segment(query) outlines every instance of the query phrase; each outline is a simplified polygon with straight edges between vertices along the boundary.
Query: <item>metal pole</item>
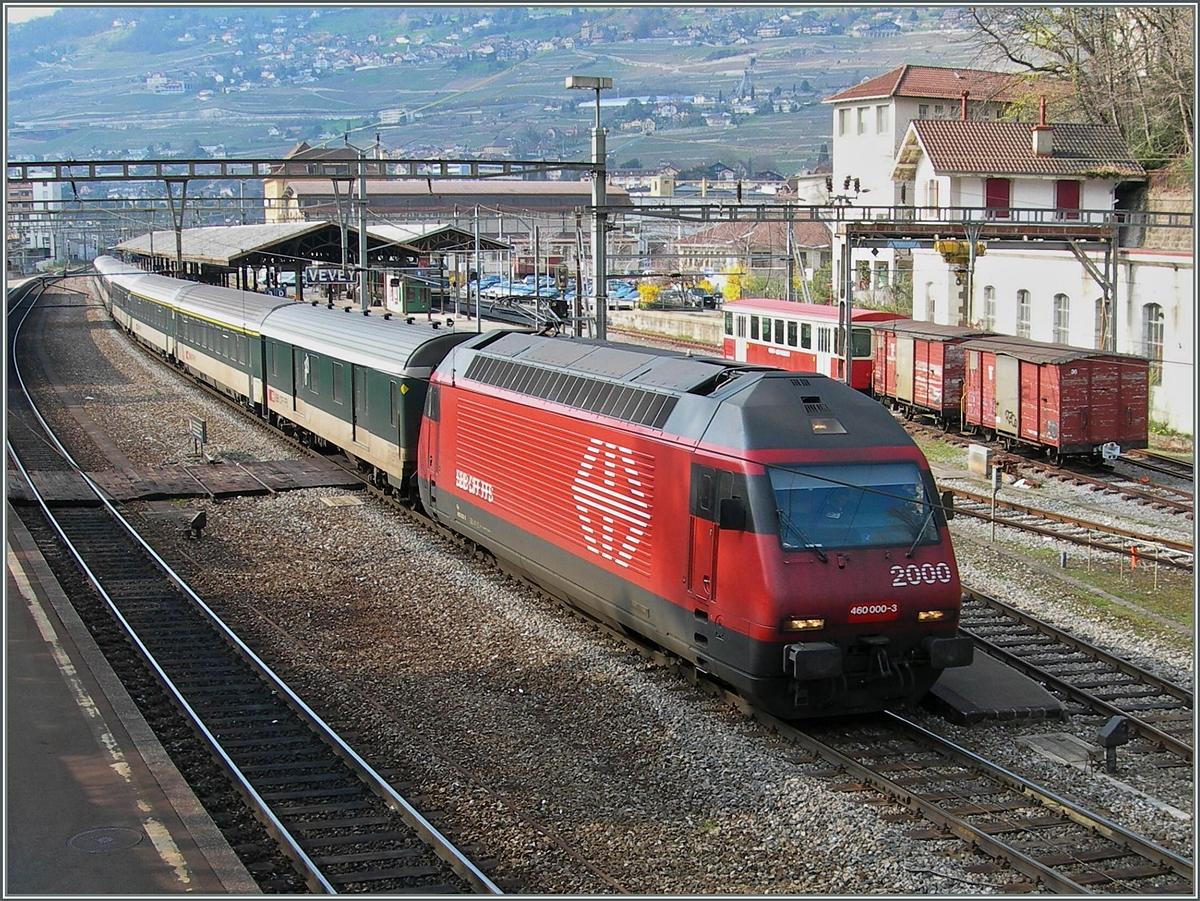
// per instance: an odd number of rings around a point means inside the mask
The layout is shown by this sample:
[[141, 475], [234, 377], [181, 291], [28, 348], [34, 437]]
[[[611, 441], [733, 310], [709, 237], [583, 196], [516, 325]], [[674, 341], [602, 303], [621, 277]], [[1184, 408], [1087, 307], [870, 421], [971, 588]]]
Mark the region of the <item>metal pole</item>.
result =
[[851, 360], [849, 348], [850, 324], [852, 317], [853, 289], [852, 257], [850, 243], [849, 229], [845, 227], [843, 254], [844, 298], [839, 313], [839, 329], [842, 333], [843, 381], [848, 385], [852, 385], [851, 372]]
[[600, 125], [600, 90], [597, 86], [595, 125], [593, 132], [593, 162], [596, 168], [593, 174], [593, 202], [594, 210], [593, 231], [594, 293], [596, 308], [596, 335], [599, 340], [607, 340], [606, 316], [607, 312], [606, 281], [607, 264], [606, 255], [606, 236], [607, 228], [606, 215], [602, 210], [606, 203], [606, 136]]
[[369, 272], [367, 226], [367, 191], [365, 158], [363, 152], [359, 149], [359, 214], [358, 218], [359, 242], [360, 290], [360, 310], [365, 311], [369, 310]]
[[[476, 305], [477, 334], [482, 332], [480, 311], [481, 295], [480, 287], [482, 272], [481, 273], [479, 222], [479, 208], [476, 204], [474, 211], [474, 257], [476, 278], [474, 282], [474, 290]], [[470, 317], [470, 308], [471, 282], [468, 274], [467, 316]]]

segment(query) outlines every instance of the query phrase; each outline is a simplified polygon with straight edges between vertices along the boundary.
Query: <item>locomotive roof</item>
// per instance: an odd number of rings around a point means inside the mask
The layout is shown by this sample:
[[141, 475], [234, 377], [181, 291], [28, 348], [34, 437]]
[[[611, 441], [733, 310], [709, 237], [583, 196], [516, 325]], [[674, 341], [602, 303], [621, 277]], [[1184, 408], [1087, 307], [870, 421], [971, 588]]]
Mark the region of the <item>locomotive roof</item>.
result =
[[453, 346], [475, 336], [475, 332], [458, 332], [444, 326], [440, 319], [429, 322], [417, 318], [411, 325], [402, 319], [385, 319], [379, 314], [364, 315], [356, 308], [346, 311], [342, 308], [296, 303], [272, 311], [263, 323], [261, 331], [266, 337], [289, 343], [338, 360], [369, 367], [391, 375], [426, 377]]
[[962, 347], [987, 353], [1005, 355], [1036, 364], [1060, 364], [1086, 359], [1107, 359], [1138, 360], [1146, 363], [1146, 358], [1104, 350], [1082, 348], [1066, 345], [1041, 342], [1030, 339], [1004, 335], [990, 335], [986, 337], [965, 341]]
[[[839, 316], [839, 306], [795, 302], [771, 298], [744, 298], [738, 300], [724, 302], [723, 309], [728, 311], [752, 313], [768, 313], [776, 315], [818, 320], [827, 320], [837, 323]], [[852, 308], [852, 321], [856, 322], [893, 320], [902, 318], [900, 314], [886, 311], [862, 308]]]
[[462, 346], [448, 359], [455, 378], [464, 378], [550, 402], [677, 435], [689, 441], [740, 450], [831, 449], [884, 445], [913, 445], [906, 432], [882, 405], [848, 386], [821, 375], [792, 372], [710, 358], [695, 358], [667, 350], [578, 339], [552, 338], [525, 333], [490, 333]]

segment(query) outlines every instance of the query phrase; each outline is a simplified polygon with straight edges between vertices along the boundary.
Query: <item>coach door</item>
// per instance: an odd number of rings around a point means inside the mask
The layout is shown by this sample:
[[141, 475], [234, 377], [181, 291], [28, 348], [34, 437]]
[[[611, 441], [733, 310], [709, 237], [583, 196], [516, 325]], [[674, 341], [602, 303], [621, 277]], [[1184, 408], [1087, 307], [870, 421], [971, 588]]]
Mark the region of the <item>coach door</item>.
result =
[[352, 409], [351, 413], [352, 431], [352, 438], [355, 443], [363, 447], [369, 447], [368, 409], [367, 370], [357, 365], [352, 365]]

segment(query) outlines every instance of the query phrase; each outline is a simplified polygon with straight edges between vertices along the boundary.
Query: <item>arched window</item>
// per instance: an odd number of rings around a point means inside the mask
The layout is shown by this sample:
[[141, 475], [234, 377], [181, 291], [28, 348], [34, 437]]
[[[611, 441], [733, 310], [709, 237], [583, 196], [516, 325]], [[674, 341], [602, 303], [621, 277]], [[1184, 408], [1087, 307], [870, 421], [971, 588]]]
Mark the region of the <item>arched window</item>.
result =
[[991, 285], [984, 286], [983, 297], [983, 304], [982, 327], [988, 330], [994, 330], [996, 317], [996, 294], [995, 287]]
[[1070, 301], [1067, 295], [1060, 293], [1054, 296], [1053, 305], [1053, 333], [1052, 342], [1060, 344], [1069, 344], [1069, 313]]
[[1162, 385], [1162, 367], [1164, 336], [1164, 317], [1161, 305], [1154, 303], [1143, 305], [1142, 312], [1142, 329], [1143, 353], [1151, 362], [1150, 366], [1149, 381], [1151, 385]]
[[1017, 292], [1017, 337], [1029, 338], [1030, 336], [1032, 307], [1030, 293], [1028, 290], [1022, 289]]

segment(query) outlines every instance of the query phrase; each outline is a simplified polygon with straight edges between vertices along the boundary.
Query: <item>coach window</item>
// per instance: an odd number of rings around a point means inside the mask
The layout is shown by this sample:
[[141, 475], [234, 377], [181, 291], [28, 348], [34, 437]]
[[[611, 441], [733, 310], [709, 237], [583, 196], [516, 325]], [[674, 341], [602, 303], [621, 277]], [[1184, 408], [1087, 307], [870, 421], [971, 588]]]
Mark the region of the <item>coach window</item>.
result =
[[774, 325], [774, 343], [783, 345], [784, 341], [784, 321], [780, 319], [776, 319]]
[[763, 316], [762, 319], [762, 340], [767, 343], [771, 343], [771, 318]]
[[794, 321], [788, 321], [787, 326], [787, 342], [788, 346], [795, 347], [797, 346], [797, 323]]
[[802, 323], [800, 327], [800, 346], [805, 349], [812, 349], [812, 325], [809, 323]]
[[724, 312], [724, 334], [727, 336], [733, 336], [733, 313], [728, 311]]
[[339, 362], [333, 362], [333, 378], [331, 388], [331, 394], [333, 402], [340, 405], [344, 403], [344, 365]]
[[756, 316], [750, 316], [750, 338], [753, 340], [759, 340], [759, 318]]

